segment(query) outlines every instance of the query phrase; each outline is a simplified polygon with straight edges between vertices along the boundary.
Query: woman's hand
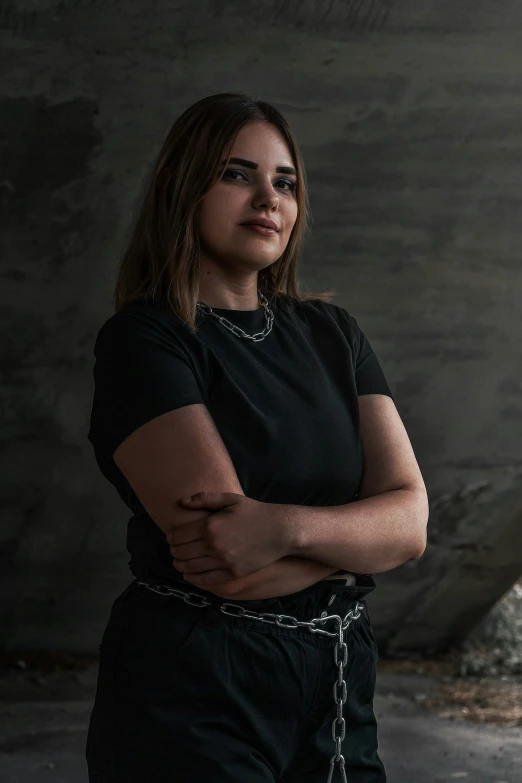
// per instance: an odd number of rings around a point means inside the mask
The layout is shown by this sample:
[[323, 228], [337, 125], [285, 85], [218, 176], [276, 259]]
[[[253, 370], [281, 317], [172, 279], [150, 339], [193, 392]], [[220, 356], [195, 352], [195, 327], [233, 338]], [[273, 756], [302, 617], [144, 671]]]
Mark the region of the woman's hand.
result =
[[224, 584], [209, 586], [208, 590], [222, 598], [234, 600], [255, 600], [275, 597], [279, 597], [296, 593], [316, 583], [339, 570], [339, 568], [298, 557], [288, 556], [254, 573], [230, 581]]
[[188, 508], [200, 508], [214, 511], [210, 515], [194, 522], [179, 525], [169, 532], [166, 537], [172, 554], [174, 567], [183, 574], [185, 580], [197, 585], [217, 585], [250, 575], [273, 564], [286, 556], [289, 549], [288, 529], [283, 505], [260, 502], [246, 496], [228, 492], [201, 492], [189, 499], [179, 501]]

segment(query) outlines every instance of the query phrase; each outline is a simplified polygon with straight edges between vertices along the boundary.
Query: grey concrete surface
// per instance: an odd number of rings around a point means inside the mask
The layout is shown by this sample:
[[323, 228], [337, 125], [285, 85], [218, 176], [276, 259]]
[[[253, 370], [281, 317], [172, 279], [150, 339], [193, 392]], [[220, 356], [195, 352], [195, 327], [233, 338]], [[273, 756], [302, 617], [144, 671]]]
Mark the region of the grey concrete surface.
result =
[[[522, 766], [522, 729], [473, 724], [461, 719], [440, 718], [423, 710], [422, 702], [437, 682], [437, 678], [412, 674], [379, 673], [374, 706], [379, 728], [379, 751], [387, 771], [388, 783], [440, 783], [458, 780], [464, 783], [519, 783]], [[95, 691], [97, 666], [84, 671], [40, 675], [28, 672], [4, 674], [0, 679], [0, 781], [7, 783], [88, 783], [84, 753], [87, 727]]]
[[522, 4], [517, 0], [477, 3], [470, 0], [351, 0], [323, 3], [312, 0], [214, 3], [210, 0], [147, 3], [136, 0], [11, 0], [0, 3], [1, 54], [0, 233], [4, 331], [0, 357], [6, 376], [3, 386], [2, 513], [0, 521], [0, 649], [5, 651], [53, 649], [95, 654], [111, 602], [128, 582], [125, 528], [129, 513], [98, 470], [87, 437], [92, 391], [92, 351], [97, 330], [110, 313], [115, 273], [151, 164], [173, 121], [188, 105], [211, 93], [240, 89], [276, 104], [294, 129], [305, 159], [314, 223], [304, 256], [300, 279], [309, 290], [337, 290], [334, 300], [354, 314], [378, 354], [413, 445], [432, 500], [428, 547], [422, 559], [377, 577], [378, 589], [370, 598], [374, 628], [382, 649], [430, 649], [466, 633], [488, 611], [522, 572], [519, 516], [522, 465], [522, 367], [520, 172], [522, 156]]

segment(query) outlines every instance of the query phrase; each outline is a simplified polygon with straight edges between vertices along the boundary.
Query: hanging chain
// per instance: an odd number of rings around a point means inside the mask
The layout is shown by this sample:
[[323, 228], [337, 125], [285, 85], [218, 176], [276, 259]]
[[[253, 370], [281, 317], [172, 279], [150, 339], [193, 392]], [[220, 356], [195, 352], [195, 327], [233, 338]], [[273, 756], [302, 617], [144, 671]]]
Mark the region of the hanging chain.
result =
[[[327, 783], [332, 783], [335, 764], [339, 762], [342, 779], [342, 783], [348, 783], [345, 771], [345, 759], [341, 752], [341, 744], [345, 736], [345, 721], [343, 717], [343, 706], [347, 698], [347, 690], [344, 678], [344, 669], [347, 664], [348, 656], [347, 646], [344, 640], [344, 633], [353, 621], [360, 618], [365, 605], [357, 600], [354, 608], [348, 611], [344, 618], [334, 614], [330, 615], [322, 614], [320, 618], [315, 618], [309, 621], [301, 621], [289, 615], [269, 613], [257, 613], [240, 605], [228, 602], [211, 601], [198, 593], [188, 592], [164, 585], [154, 585], [141, 581], [134, 577], [136, 583], [162, 595], [167, 595], [179, 598], [191, 605], [204, 608], [214, 603], [219, 603], [219, 608], [224, 614], [234, 617], [242, 617], [276, 625], [283, 628], [293, 629], [300, 627], [307, 628], [311, 632], [336, 637], [336, 643], [334, 647], [334, 660], [338, 670], [338, 675], [333, 687], [334, 701], [337, 707], [337, 713], [332, 723], [332, 735], [335, 745], [335, 753], [330, 760], [330, 768]], [[331, 632], [315, 627], [324, 624], [329, 620], [334, 620], [337, 625], [337, 631]], [[340, 734], [336, 734], [336, 726], [340, 726]]]

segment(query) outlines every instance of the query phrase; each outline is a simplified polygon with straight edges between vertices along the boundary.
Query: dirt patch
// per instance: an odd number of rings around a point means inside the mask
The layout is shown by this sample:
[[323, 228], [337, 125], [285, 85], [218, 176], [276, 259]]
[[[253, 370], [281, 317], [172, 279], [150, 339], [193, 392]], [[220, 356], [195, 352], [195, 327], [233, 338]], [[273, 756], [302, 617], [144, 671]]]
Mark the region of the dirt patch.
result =
[[465, 679], [458, 678], [449, 683], [440, 683], [436, 689], [439, 693], [429, 696], [423, 703], [423, 707], [431, 712], [435, 712], [438, 717], [458, 716], [471, 722], [508, 727], [522, 726], [522, 683], [506, 681], [486, 681], [484, 677], [475, 682]]
[[411, 697], [420, 708], [439, 717], [453, 719], [457, 717], [475, 723], [509, 727], [522, 726], [522, 677], [505, 675], [499, 676], [461, 676], [462, 664], [462, 653], [454, 650], [447, 654], [421, 660], [380, 658], [378, 664], [378, 674], [413, 675], [424, 675], [426, 679], [426, 695], [419, 694], [422, 698]]

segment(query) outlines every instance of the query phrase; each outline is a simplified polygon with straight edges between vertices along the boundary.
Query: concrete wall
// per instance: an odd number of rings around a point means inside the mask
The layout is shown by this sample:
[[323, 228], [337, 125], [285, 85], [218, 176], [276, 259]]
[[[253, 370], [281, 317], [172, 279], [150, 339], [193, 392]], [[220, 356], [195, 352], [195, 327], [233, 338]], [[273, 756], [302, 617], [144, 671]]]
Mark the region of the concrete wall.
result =
[[[92, 391], [93, 340], [102, 321], [110, 315], [115, 270], [139, 196], [142, 180], [174, 119], [189, 105], [207, 94], [238, 89], [275, 103], [292, 124], [305, 155], [314, 221], [314, 236], [308, 241], [301, 276], [310, 289], [337, 289], [336, 301], [355, 315], [379, 355], [426, 481], [433, 508], [428, 549], [421, 560], [375, 578], [379, 586], [368, 601], [381, 649], [435, 648], [469, 630], [522, 573], [520, 537], [522, 410], [521, 246], [522, 6], [515, 0], [484, 4], [436, 0], [312, 2], [169, 2], [21, 0], [0, 3], [2, 42], [1, 246], [4, 272], [4, 411], [0, 545], [0, 622], [3, 651], [55, 649], [95, 653], [113, 600], [129, 581], [125, 543], [127, 510], [97, 470], [87, 435]], [[444, 610], [458, 595], [458, 605], [447, 619]]]

